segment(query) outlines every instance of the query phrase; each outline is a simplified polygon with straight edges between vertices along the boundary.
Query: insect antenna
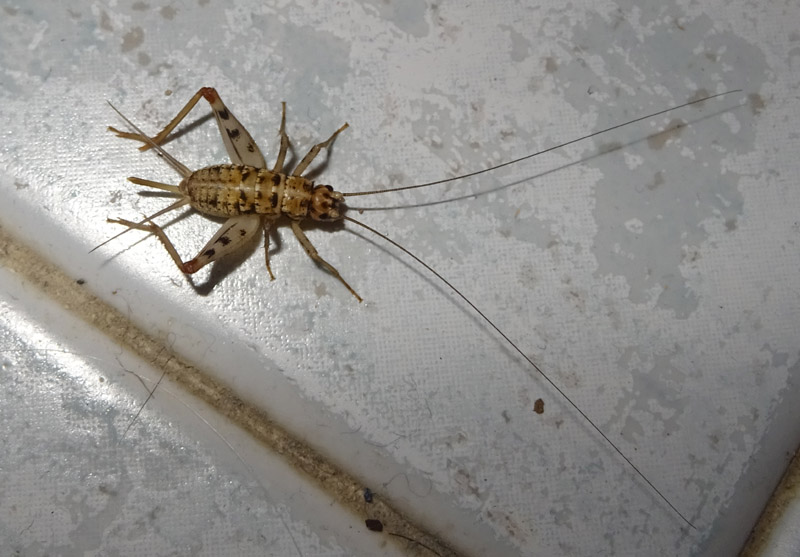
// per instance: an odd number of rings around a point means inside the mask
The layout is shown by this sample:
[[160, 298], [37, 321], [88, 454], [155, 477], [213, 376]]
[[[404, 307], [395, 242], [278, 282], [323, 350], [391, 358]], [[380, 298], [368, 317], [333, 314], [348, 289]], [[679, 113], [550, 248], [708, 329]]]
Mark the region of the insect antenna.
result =
[[[696, 531], [696, 528], [688, 518], [675, 507], [669, 500], [644, 474], [577, 404], [528, 356], [491, 319], [444, 277], [416, 255], [384, 234], [367, 225], [348, 216], [342, 218], [369, 231], [392, 245], [422, 266], [446, 285], [466, 303], [498, 334], [554, 389], [560, 394], [563, 398], [613, 449], [672, 511], [690, 527]], [[458, 176], [415, 185], [362, 192], [343, 193], [343, 197], [352, 197], [402, 191], [427, 187], [472, 177], [506, 167], [564, 147], [601, 135], [614, 130], [689, 106], [742, 91], [741, 88], [693, 100], [593, 132], [569, 141], [490, 167]]]
[[352, 197], [402, 191], [432, 186], [472, 177], [518, 163], [555, 150], [586, 140], [599, 135], [676, 110], [716, 98], [725, 96], [734, 93], [741, 93], [742, 89], [737, 89], [697, 99], [677, 105], [609, 127], [539, 151], [531, 154], [480, 170], [458, 176], [415, 185], [375, 190], [363, 192], [355, 192], [343, 193], [343, 197]]
[[534, 368], [547, 383], [559, 393], [614, 450], [657, 495], [688, 525], [693, 529], [697, 529], [639, 469], [622, 451], [568, 395], [528, 356], [523, 352], [513, 340], [505, 333], [481, 310], [457, 288], [453, 284], [419, 257], [403, 246], [386, 235], [363, 223], [345, 215], [343, 219], [367, 230], [394, 246], [421, 265], [446, 285], [466, 303], [529, 364]]

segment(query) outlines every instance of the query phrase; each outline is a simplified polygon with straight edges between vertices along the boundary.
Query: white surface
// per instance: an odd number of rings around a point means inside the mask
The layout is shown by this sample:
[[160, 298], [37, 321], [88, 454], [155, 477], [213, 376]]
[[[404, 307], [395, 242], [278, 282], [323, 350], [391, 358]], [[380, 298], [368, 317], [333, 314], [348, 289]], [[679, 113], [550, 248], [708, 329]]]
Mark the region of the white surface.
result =
[[363, 535], [363, 520], [350, 514], [326, 512], [327, 495], [197, 402], [187, 404], [164, 379], [145, 413], [133, 418], [160, 373], [76, 320], [71, 314], [40, 298], [40, 293], [4, 270], [0, 270], [0, 341], [3, 377], [0, 416], [5, 430], [0, 491], [3, 495], [0, 534], [4, 553], [19, 555], [57, 554], [62, 555], [311, 555], [396, 554], [377, 537]]
[[[316, 2], [269, 3], [200, 1], [195, 3], [6, 4], [0, 26], [2, 73], [0, 80], [0, 159], [3, 225], [13, 229], [149, 331], [159, 331], [182, 354], [221, 378], [467, 553], [492, 546], [497, 554], [731, 554], [742, 542], [798, 441], [798, 187], [797, 97], [800, 7], [739, 3], [572, 4]], [[164, 199], [139, 196], [128, 175], [178, 183], [164, 163], [105, 132], [105, 125], [121, 125], [105, 103], [107, 98], [146, 130], [156, 132], [203, 85], [213, 86], [273, 160], [281, 99], [288, 101], [288, 129], [299, 154], [348, 120], [320, 180], [344, 192], [417, 183], [483, 168], [691, 98], [698, 92], [744, 88], [745, 94], [662, 117], [472, 181], [355, 202], [351, 206], [414, 207], [353, 216], [385, 230], [448, 277], [536, 361], [698, 528], [691, 531], [570, 408], [441, 285], [382, 245], [343, 232], [312, 228], [309, 237], [367, 301], [360, 305], [333, 279], [311, 263], [288, 232], [271, 260], [278, 279], [270, 284], [259, 249], [239, 265], [211, 271], [212, 287], [196, 293], [156, 241], [134, 232], [88, 256], [87, 251], [117, 231], [105, 217], [133, 218], [166, 205]], [[217, 129], [209, 123], [169, 144], [167, 149], [192, 169], [226, 160]], [[190, 257], [218, 226], [195, 216], [168, 229], [183, 256]], [[692, 122], [678, 133], [628, 145], [675, 120]], [[445, 203], [435, 202], [489, 189], [492, 193]], [[62, 546], [45, 536], [37, 540], [46, 552]], [[624, 148], [596, 158], [598, 147], [619, 144]], [[545, 401], [544, 415], [531, 410], [538, 397]], [[166, 460], [172, 444], [153, 450]]]

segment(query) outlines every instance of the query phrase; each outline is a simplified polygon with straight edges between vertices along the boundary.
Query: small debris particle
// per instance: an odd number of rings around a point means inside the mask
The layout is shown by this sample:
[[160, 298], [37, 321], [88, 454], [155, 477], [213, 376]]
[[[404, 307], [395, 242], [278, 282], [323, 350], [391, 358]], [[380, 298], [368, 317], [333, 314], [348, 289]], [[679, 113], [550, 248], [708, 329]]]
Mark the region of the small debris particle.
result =
[[86, 281], [85, 280], [85, 279], [80, 278], [82, 279], [77, 279], [77, 281], [76, 281], [78, 285], [84, 285]]
[[365, 522], [366, 526], [370, 531], [379, 532], [383, 532], [383, 525], [381, 521], [377, 519], [366, 519]]
[[176, 9], [170, 6], [165, 6], [160, 9], [160, 14], [164, 19], [169, 20], [173, 20], [177, 13]]
[[374, 499], [374, 495], [370, 488], [364, 488], [363, 493], [364, 500], [368, 503], [372, 503]]
[[747, 95], [749, 100], [751, 109], [753, 114], [757, 115], [762, 112], [765, 107], [765, 101], [760, 95], [756, 94]]
[[123, 36], [123, 42], [120, 50], [124, 53], [129, 52], [137, 48], [143, 44], [145, 34], [141, 27], [138, 26], [133, 28]]
[[534, 412], [538, 414], [542, 414], [544, 411], [544, 403], [543, 399], [539, 398], [534, 403]]

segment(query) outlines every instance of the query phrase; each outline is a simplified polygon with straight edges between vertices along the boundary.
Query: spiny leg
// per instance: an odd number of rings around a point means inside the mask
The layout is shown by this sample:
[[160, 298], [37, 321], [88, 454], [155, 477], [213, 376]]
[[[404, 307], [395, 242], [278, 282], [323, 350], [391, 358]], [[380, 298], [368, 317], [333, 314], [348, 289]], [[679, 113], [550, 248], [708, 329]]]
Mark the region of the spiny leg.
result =
[[159, 239], [177, 266], [184, 272], [182, 260], [176, 249], [161, 227], [154, 223], [138, 222], [138, 223], [122, 219], [107, 219], [107, 222], [119, 224], [126, 226], [130, 229], [138, 229], [155, 234]]
[[[156, 144], [162, 143], [172, 131], [186, 116], [194, 107], [201, 97], [205, 98], [209, 103], [215, 116], [225, 146], [229, 156], [234, 164], [242, 164], [262, 168], [266, 167], [264, 159], [257, 145], [247, 130], [224, 105], [215, 89], [211, 87], [203, 87], [197, 92], [165, 128], [151, 139]], [[141, 134], [135, 133], [122, 132], [110, 126], [109, 130], [115, 133], [120, 137], [145, 142]], [[149, 149], [150, 145], [145, 144], [139, 149], [143, 151]]]
[[250, 240], [258, 231], [261, 226], [261, 216], [256, 214], [247, 214], [229, 218], [209, 241], [200, 251], [196, 257], [179, 267], [187, 274], [193, 274], [206, 265], [238, 250]]
[[194, 259], [184, 263], [173, 244], [161, 227], [154, 223], [140, 222], [134, 222], [123, 219], [108, 219], [108, 222], [115, 223], [155, 234], [160, 240], [178, 268], [186, 274], [192, 274], [204, 266], [226, 255], [235, 251], [245, 243], [257, 232], [260, 225], [260, 217], [256, 215], [246, 215], [229, 218]]
[[281, 123], [279, 131], [280, 139], [280, 147], [278, 156], [275, 164], [273, 168], [273, 172], [278, 173], [282, 172], [285, 159], [290, 142], [285, 130], [286, 116], [286, 103], [282, 101], [282, 112]]
[[307, 253], [316, 263], [320, 265], [339, 280], [357, 299], [361, 303], [362, 299], [354, 290], [343, 278], [339, 273], [337, 269], [323, 259], [311, 243], [301, 228], [299, 221], [293, 220], [291, 222], [293, 232]]
[[313, 160], [318, 154], [321, 149], [325, 148], [329, 148], [332, 143], [339, 133], [343, 132], [348, 126], [347, 122], [335, 132], [325, 141], [314, 146], [306, 155], [292, 173], [293, 176], [301, 176]]
[[204, 88], [204, 97], [210, 104], [215, 115], [226, 150], [231, 160], [235, 164], [252, 166], [258, 168], [266, 168], [266, 162], [255, 141], [246, 129], [227, 108], [221, 100], [214, 88]]
[[[143, 225], [146, 223], [159, 216], [188, 204], [190, 201], [187, 197], [179, 200], [167, 207], [149, 216], [145, 217], [142, 221], [135, 223], [133, 227], [130, 226], [125, 230], [103, 242], [91, 250], [90, 253], [96, 250], [134, 228], [139, 228], [139, 225]], [[112, 219], [107, 219], [107, 222], [116, 223], [121, 223], [123, 224], [131, 222], [129, 221], [123, 221]]]
[[271, 280], [275, 280], [270, 264], [269, 257], [270, 228], [273, 221], [263, 217], [264, 241], [265, 263]]
[[141, 185], [174, 193], [183, 195], [179, 186], [172, 185], [141, 178], [135, 177], [128, 177], [128, 181], [138, 185]]
[[[203, 95], [205, 90], [210, 88], [201, 88], [187, 103], [164, 129], [156, 135], [151, 138], [154, 143], [161, 144], [171, 132], [185, 117], [192, 109]], [[124, 132], [110, 126], [109, 125], [108, 130], [113, 132], [119, 137], [127, 139], [137, 140], [146, 143], [138, 148], [142, 151], [148, 150], [151, 147], [145, 141], [141, 135], [137, 133]]]
[[143, 131], [138, 127], [120, 111], [109, 102], [108, 101], [109, 106], [125, 121], [127, 125], [135, 131], [138, 138], [145, 142], [150, 147], [154, 148], [166, 161], [172, 167], [185, 178], [191, 175], [192, 172], [184, 165], [151, 139], [145, 135]]

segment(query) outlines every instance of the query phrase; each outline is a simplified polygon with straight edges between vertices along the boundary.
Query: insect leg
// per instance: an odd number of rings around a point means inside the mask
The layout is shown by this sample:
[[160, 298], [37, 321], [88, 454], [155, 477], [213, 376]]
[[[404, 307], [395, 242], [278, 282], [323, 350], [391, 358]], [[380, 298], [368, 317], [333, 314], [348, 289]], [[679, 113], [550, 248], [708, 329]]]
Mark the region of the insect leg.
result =
[[240, 247], [258, 231], [261, 218], [257, 215], [243, 215], [228, 219], [195, 258], [184, 263], [174, 245], [160, 226], [146, 220], [138, 223], [122, 219], [108, 219], [108, 222], [118, 224], [152, 233], [157, 236], [179, 269], [186, 274], [192, 274], [204, 266], [234, 251]]
[[[169, 134], [183, 119], [192, 109], [203, 95], [204, 90], [211, 88], [201, 88], [189, 101], [165, 128], [155, 136], [150, 139], [155, 143], [159, 144], [163, 142]], [[150, 146], [140, 134], [121, 131], [109, 126], [108, 130], [113, 132], [119, 137], [143, 142], [146, 144], [138, 148], [142, 151], [150, 149]]]
[[[203, 87], [198, 91], [164, 129], [151, 139], [155, 144], [161, 144], [194, 107], [202, 96], [208, 101], [216, 118], [226, 150], [234, 164], [243, 164], [260, 168], [266, 168], [264, 158], [252, 137], [246, 129], [224, 105], [215, 89], [211, 87]], [[125, 132], [109, 127], [110, 131], [116, 133], [118, 137], [146, 142], [141, 134]], [[149, 149], [150, 145], [146, 144], [139, 148], [143, 151]]]
[[270, 228], [273, 221], [267, 218], [262, 218], [263, 222], [264, 236], [264, 244], [265, 260], [267, 269], [271, 280], [276, 280], [271, 270], [269, 258], [269, 242]]
[[324, 260], [318, 253], [305, 234], [301, 229], [299, 221], [293, 220], [291, 222], [293, 231], [308, 255], [318, 264], [324, 268], [335, 277], [356, 297], [359, 302], [363, 300], [343, 278], [339, 273], [337, 269]]
[[134, 184], [141, 185], [174, 193], [182, 195], [179, 186], [172, 185], [141, 178], [135, 177], [129, 177], [128, 180]]
[[207, 87], [200, 90], [204, 97], [210, 103], [218, 124], [226, 151], [234, 164], [241, 164], [261, 168], [266, 168], [265, 160], [255, 141], [246, 129], [225, 106], [214, 88]]
[[128, 229], [137, 229], [152, 233], [156, 235], [162, 243], [169, 254], [178, 267], [184, 272], [186, 272], [183, 267], [184, 265], [176, 249], [161, 227], [154, 223], [147, 223], [147, 221], [138, 222], [138, 223], [122, 219], [108, 219], [107, 222], [111, 223], [120, 224], [128, 227]]
[[286, 103], [282, 101], [282, 112], [281, 123], [279, 131], [280, 139], [280, 150], [275, 164], [273, 168], [273, 172], [278, 173], [282, 172], [286, 154], [290, 143], [288, 136], [285, 130], [286, 112]]
[[96, 250], [129, 231], [133, 228], [140, 229], [142, 225], [161, 215], [181, 207], [189, 203], [189, 198], [185, 198], [179, 200], [171, 205], [147, 217], [138, 223], [133, 223], [133, 226], [129, 226], [131, 221], [124, 221], [112, 219], [107, 219], [107, 222], [123, 224], [129, 227], [122, 232], [105, 241], [94, 248], [88, 253], [90, 253]]
[[261, 225], [261, 216], [256, 214], [247, 214], [229, 218], [203, 248], [195, 258], [179, 266], [183, 272], [190, 274], [194, 273], [206, 265], [218, 259], [236, 251], [249, 241], [258, 231]]
[[329, 148], [336, 136], [348, 127], [348, 123], [346, 123], [335, 132], [325, 141], [314, 146], [305, 156], [294, 170], [292, 174], [294, 176], [301, 176], [322, 148]]

